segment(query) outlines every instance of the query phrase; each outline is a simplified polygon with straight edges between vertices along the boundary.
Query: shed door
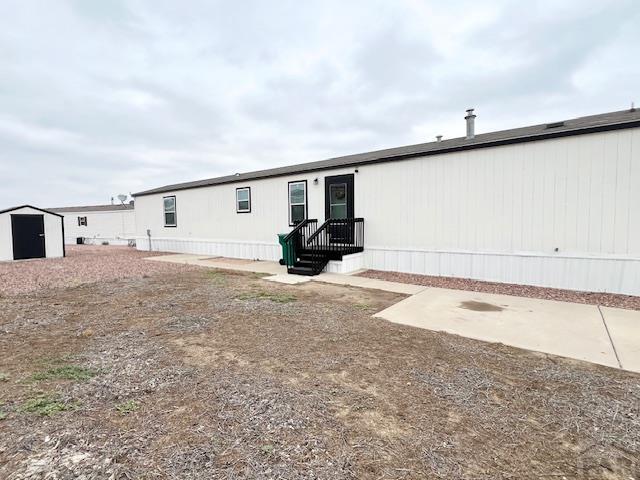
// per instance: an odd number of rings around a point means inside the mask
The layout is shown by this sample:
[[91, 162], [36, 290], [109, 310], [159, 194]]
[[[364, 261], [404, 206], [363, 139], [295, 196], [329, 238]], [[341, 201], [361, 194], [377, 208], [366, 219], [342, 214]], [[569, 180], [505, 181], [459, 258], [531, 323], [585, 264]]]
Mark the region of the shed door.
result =
[[44, 215], [11, 214], [11, 218], [13, 242], [13, 248], [14, 260], [34, 258], [45, 258], [45, 252]]

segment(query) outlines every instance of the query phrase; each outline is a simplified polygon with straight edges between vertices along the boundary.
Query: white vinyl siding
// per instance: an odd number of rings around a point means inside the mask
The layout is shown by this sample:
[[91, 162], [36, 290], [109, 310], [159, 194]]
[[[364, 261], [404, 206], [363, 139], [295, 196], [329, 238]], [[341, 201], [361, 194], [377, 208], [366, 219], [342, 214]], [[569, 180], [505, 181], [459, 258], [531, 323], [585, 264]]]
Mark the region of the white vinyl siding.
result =
[[[77, 237], [83, 237], [85, 243], [101, 243], [106, 240], [110, 244], [116, 244], [125, 245], [135, 237], [135, 213], [134, 209], [121, 209], [123, 210], [99, 211], [67, 211], [57, 212], [64, 216], [65, 239], [66, 244], [76, 244]], [[79, 226], [78, 217], [86, 217], [87, 221], [85, 226]]]

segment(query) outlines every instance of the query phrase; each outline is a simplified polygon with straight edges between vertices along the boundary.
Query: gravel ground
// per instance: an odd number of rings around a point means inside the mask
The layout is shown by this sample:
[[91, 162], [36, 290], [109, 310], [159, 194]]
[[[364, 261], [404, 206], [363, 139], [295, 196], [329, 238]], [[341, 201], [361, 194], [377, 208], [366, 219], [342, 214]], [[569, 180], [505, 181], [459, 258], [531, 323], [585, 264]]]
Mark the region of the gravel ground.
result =
[[585, 292], [512, 284], [489, 282], [462, 278], [430, 276], [404, 273], [372, 270], [368, 270], [357, 274], [359, 276], [397, 282], [442, 288], [499, 294], [588, 304], [636, 310], [640, 310], [640, 296], [635, 296], [605, 293]]
[[128, 278], [139, 278], [148, 275], [184, 272], [198, 267], [159, 262], [144, 261], [143, 258], [164, 254], [157, 252], [144, 252], [125, 246], [105, 246], [74, 245], [66, 247], [66, 258], [42, 259], [11, 262], [0, 262], [0, 296], [22, 294], [44, 289], [70, 287], [82, 284]]
[[317, 479], [521, 479], [525, 478], [622, 479], [640, 478], [640, 375], [590, 364], [387, 322], [370, 316], [404, 297], [396, 294], [312, 282], [294, 286], [276, 285], [250, 273], [199, 270], [114, 280], [0, 298], [0, 478], [10, 480], [39, 479]]

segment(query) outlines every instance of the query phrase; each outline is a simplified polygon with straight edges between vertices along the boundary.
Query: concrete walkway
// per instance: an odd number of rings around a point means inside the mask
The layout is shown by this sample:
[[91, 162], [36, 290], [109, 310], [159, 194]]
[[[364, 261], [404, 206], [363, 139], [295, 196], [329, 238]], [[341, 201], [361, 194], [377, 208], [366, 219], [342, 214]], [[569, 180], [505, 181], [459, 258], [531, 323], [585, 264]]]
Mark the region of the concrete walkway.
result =
[[640, 311], [635, 311], [581, 304], [493, 294], [433, 288], [429, 288], [378, 313], [374, 316], [394, 322], [432, 330], [441, 331], [486, 341], [501, 343], [531, 350], [554, 354], [623, 369], [640, 372]]
[[264, 280], [287, 284], [298, 284], [313, 281], [381, 290], [409, 295], [413, 295], [426, 289], [427, 287], [347, 275], [326, 273], [311, 277], [288, 274], [286, 267], [270, 261], [258, 261], [239, 259], [233, 259], [221, 257], [208, 257], [200, 255], [184, 254], [173, 254], [148, 258], [146, 260], [180, 263], [213, 268], [236, 270], [258, 273], [272, 274]]
[[275, 262], [233, 259], [198, 255], [177, 254], [149, 258], [149, 260], [182, 263], [208, 267], [271, 274], [264, 279], [289, 285], [313, 281], [381, 290], [410, 295], [406, 299], [374, 315], [392, 322], [474, 338], [567, 357], [640, 373], [640, 311], [494, 294], [427, 287], [347, 275], [325, 273], [312, 277], [287, 274], [286, 268]]
[[280, 265], [276, 262], [266, 261], [258, 261], [220, 257], [210, 257], [201, 255], [189, 254], [171, 254], [162, 256], [146, 257], [147, 260], [186, 264], [206, 267], [262, 273], [275, 275], [278, 274], [286, 274], [286, 267]]

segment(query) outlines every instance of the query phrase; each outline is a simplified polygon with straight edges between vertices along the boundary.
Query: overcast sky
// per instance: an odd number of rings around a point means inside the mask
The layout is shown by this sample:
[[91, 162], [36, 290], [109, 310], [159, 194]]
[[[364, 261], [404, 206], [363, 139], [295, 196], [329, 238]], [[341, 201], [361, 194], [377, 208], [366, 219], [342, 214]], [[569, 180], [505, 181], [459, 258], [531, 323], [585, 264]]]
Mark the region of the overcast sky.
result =
[[433, 140], [436, 134], [452, 137], [464, 135], [464, 110], [476, 107], [477, 133], [628, 108], [632, 99], [640, 104], [640, 3], [636, 1], [449, 1], [265, 1], [1, 0], [0, 5], [0, 208], [26, 203], [46, 207], [109, 202], [111, 196], [179, 182]]

